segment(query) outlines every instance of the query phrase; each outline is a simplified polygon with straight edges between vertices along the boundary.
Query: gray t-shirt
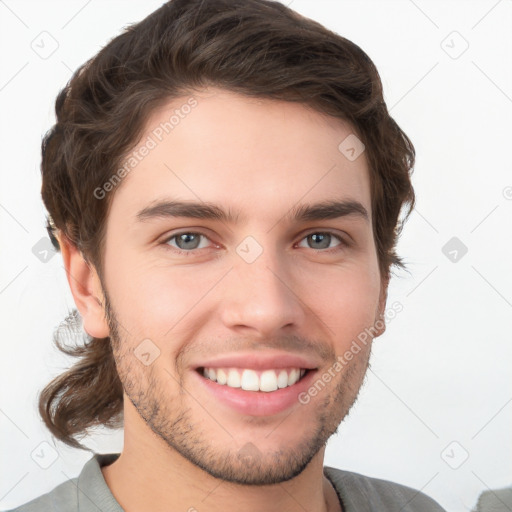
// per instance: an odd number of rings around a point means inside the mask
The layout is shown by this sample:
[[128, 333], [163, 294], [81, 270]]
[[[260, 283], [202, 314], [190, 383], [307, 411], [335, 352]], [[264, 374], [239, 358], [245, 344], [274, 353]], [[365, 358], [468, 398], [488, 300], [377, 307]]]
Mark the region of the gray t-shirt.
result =
[[512, 486], [506, 488], [489, 490], [485, 491], [480, 495], [474, 512], [508, 512], [512, 511]]
[[[387, 481], [368, 477], [358, 474], [324, 466], [324, 474], [332, 483], [336, 490], [344, 512], [447, 512], [433, 500], [422, 493], [411, 488]], [[79, 476], [62, 483], [49, 492], [9, 512], [124, 512], [112, 494], [104, 478], [100, 468], [113, 462], [118, 458], [120, 454], [96, 454], [85, 464]]]

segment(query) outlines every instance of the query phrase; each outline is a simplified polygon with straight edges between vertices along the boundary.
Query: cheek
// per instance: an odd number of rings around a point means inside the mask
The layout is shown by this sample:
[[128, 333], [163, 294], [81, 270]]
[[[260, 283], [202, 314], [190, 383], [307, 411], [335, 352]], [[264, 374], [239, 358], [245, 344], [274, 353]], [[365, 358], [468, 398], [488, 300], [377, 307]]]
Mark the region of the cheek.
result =
[[336, 351], [342, 350], [346, 346], [361, 333], [374, 324], [380, 289], [378, 274], [362, 267], [355, 268], [333, 269], [328, 272], [320, 272], [316, 275], [308, 274], [307, 283], [303, 283], [303, 289], [301, 297], [305, 298], [304, 302], [311, 308], [322, 321], [322, 325], [326, 330], [326, 335], [333, 339], [336, 346]]
[[134, 335], [159, 339], [166, 335], [171, 328], [174, 334], [180, 328], [190, 324], [191, 320], [201, 310], [202, 300], [215, 285], [226, 270], [203, 266], [174, 265], [162, 263], [162, 259], [145, 261], [127, 257], [116, 266], [112, 266], [108, 281], [110, 294], [119, 319], [130, 333]]

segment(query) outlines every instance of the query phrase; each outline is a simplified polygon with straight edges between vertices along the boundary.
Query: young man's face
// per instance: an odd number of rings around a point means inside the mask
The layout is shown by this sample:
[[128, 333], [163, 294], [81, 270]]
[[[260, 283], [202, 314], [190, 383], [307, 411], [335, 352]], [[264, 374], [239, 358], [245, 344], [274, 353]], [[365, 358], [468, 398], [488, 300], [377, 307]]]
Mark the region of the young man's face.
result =
[[[148, 136], [158, 142], [117, 187], [107, 222], [103, 283], [115, 318], [110, 327], [118, 371], [125, 390], [125, 443], [143, 443], [148, 451], [170, 447], [213, 476], [244, 484], [268, 484], [288, 480], [302, 471], [333, 434], [355, 400], [367, 367], [371, 343], [363, 344], [351, 361], [334, 367], [337, 356], [343, 356], [360, 333], [374, 325], [385, 304], [385, 286], [381, 282], [372, 230], [369, 173], [364, 153], [352, 162], [337, 147], [352, 131], [350, 126], [294, 103], [251, 99], [216, 88], [193, 95], [198, 104], [167, 133], [157, 130], [189, 99], [175, 100], [152, 114], [138, 148], [148, 144]], [[203, 366], [217, 370], [233, 368], [248, 387], [255, 373], [277, 368], [278, 391], [244, 390], [213, 382], [201, 374]], [[153, 217], [148, 209], [165, 200], [213, 205], [230, 215], [230, 219], [161, 215]], [[323, 219], [294, 218], [297, 209], [329, 201], [358, 201], [368, 211], [368, 219], [358, 213]], [[314, 368], [295, 384], [286, 388], [282, 369]], [[265, 371], [262, 386], [275, 387], [274, 373]], [[229, 357], [242, 359], [228, 362], [220, 360]], [[228, 382], [237, 385], [235, 373]], [[281, 358], [288, 355], [302, 360]]]

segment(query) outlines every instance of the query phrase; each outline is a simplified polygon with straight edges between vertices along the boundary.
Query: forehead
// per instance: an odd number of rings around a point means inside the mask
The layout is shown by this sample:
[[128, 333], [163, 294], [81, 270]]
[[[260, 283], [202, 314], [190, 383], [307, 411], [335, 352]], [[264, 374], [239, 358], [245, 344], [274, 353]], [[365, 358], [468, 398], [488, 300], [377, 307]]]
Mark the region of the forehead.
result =
[[143, 135], [137, 146], [127, 153], [124, 162], [126, 173], [116, 191], [112, 207], [133, 219], [140, 209], [162, 198], [215, 202], [240, 213], [242, 219], [247, 220], [247, 215], [271, 222], [285, 210], [298, 205], [326, 200], [352, 199], [364, 203], [371, 217], [369, 175], [364, 151], [357, 159], [349, 159], [342, 150], [354, 134], [354, 128], [348, 123], [320, 113], [300, 103], [253, 98], [220, 89], [210, 88], [172, 100], [155, 110], [147, 121]]

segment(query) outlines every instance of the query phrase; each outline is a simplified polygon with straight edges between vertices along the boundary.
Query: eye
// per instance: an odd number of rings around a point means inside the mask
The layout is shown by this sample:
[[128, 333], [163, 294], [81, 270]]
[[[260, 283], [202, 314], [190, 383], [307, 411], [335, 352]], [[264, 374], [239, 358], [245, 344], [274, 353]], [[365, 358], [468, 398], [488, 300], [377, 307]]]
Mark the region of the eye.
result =
[[182, 253], [187, 253], [192, 251], [196, 249], [200, 249], [208, 247], [208, 243], [202, 243], [209, 240], [204, 234], [195, 232], [187, 232], [189, 231], [175, 234], [163, 241], [164, 245], [169, 245], [173, 248]]
[[[310, 248], [322, 250], [336, 248], [342, 246], [348, 246], [348, 243], [344, 241], [341, 237], [333, 233], [329, 232], [313, 232], [304, 237], [302, 240], [306, 242]], [[333, 246], [330, 244], [335, 241], [339, 242]], [[299, 246], [303, 247], [305, 246], [300, 244], [303, 242], [299, 243]]]
[[[199, 232], [183, 231], [172, 235], [164, 240], [162, 244], [176, 253], [184, 255], [192, 255], [195, 251], [208, 248], [211, 241], [207, 236]], [[320, 252], [327, 252], [336, 251], [349, 246], [348, 242], [338, 235], [330, 232], [324, 232], [318, 231], [307, 234], [299, 243], [297, 246], [316, 249]], [[304, 241], [308, 245], [304, 246]]]

